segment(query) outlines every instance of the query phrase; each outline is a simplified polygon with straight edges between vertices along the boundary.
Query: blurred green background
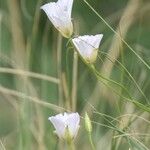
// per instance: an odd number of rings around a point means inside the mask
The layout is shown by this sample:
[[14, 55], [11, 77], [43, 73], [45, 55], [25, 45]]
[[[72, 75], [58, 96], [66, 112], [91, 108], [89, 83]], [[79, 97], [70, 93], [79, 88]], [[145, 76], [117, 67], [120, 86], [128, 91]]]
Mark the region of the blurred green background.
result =
[[[64, 110], [55, 106], [58, 106], [68, 110], [67, 105], [72, 98], [72, 88], [75, 88], [74, 94], [75, 94], [76, 107], [73, 111], [78, 111], [82, 117], [86, 110], [93, 121], [93, 128], [92, 137], [97, 150], [130, 150], [146, 150], [150, 149], [150, 112], [145, 111], [143, 106], [149, 107], [150, 99], [150, 70], [135, 55], [108, 27], [86, 4], [83, 0], [74, 0], [72, 15], [75, 30], [77, 35], [96, 34], [100, 33], [104, 34], [99, 51], [99, 57], [95, 65], [98, 70], [106, 77], [112, 79], [125, 87], [135, 100], [142, 104], [141, 108], [137, 106], [116, 94], [112, 89], [114, 89], [122, 95], [128, 97], [126, 92], [122, 88], [110, 83], [111, 89], [99, 82], [85, 64], [80, 59], [74, 60], [74, 53], [72, 49], [68, 51], [67, 43], [67, 39], [62, 38], [62, 55], [59, 56], [57, 50], [59, 46], [58, 43], [59, 37], [58, 32], [54, 27], [40, 7], [44, 4], [52, 1], [40, 0], [1, 0], [0, 5], [0, 150], [37, 150], [64, 149], [59, 143], [57, 138], [53, 133], [54, 128], [48, 121], [48, 117]], [[135, 51], [148, 64], [150, 64], [150, 0], [89, 0], [88, 2], [109, 24]], [[84, 120], [81, 120], [81, 126], [75, 142], [76, 149], [91, 150], [90, 146], [84, 126]], [[58, 57], [61, 57], [61, 62], [60, 77], [58, 73]], [[63, 95], [61, 101], [59, 98], [59, 86], [61, 86]], [[78, 64], [77, 72], [72, 72], [74, 63]], [[76, 85], [73, 84], [74, 74], [78, 75], [75, 79]], [[119, 128], [125, 134], [116, 132]], [[62, 80], [62, 84], [58, 85], [60, 80]], [[106, 52], [110, 59], [105, 55]], [[122, 67], [126, 67], [126, 70]]]

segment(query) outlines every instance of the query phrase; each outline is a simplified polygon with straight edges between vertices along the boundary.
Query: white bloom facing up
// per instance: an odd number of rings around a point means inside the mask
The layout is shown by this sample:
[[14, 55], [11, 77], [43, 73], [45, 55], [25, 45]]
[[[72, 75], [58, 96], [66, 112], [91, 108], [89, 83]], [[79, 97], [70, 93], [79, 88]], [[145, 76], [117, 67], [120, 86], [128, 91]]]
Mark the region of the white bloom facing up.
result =
[[55, 131], [59, 138], [67, 140], [68, 136], [68, 134], [70, 139], [74, 139], [76, 136], [78, 132], [79, 128], [80, 117], [78, 113], [66, 113], [66, 112], [63, 114], [59, 114], [55, 116], [49, 117], [48, 120], [50, 120], [53, 125], [54, 126], [56, 130]]
[[103, 36], [103, 34], [99, 34], [95, 35], [88, 35], [80, 36], [76, 38], [72, 39], [72, 41], [78, 52], [87, 63], [91, 63], [95, 62], [97, 57], [98, 51], [99, 46], [102, 38]]
[[51, 2], [46, 4], [41, 7], [45, 12], [49, 19], [57, 29], [64, 37], [68, 38], [72, 35], [73, 31], [73, 26], [71, 20], [71, 14], [73, 2], [73, 0], [59, 0], [56, 2]]

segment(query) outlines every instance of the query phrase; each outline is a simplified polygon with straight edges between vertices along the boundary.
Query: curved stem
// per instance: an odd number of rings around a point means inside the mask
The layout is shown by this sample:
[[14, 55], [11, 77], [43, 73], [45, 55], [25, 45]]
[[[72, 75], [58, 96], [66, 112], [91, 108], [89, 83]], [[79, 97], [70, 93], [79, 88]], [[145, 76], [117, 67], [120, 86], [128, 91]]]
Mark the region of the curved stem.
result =
[[119, 35], [107, 22], [106, 20], [105, 22], [105, 20], [92, 6], [85, 0], [83, 0], [88, 7], [99, 17], [97, 18], [100, 18], [112, 32], [116, 34], [125, 45], [134, 53], [137, 58], [139, 58], [139, 59], [150, 71], [150, 67], [148, 63], [138, 54], [137, 54], [133, 48]]
[[132, 97], [128, 91], [124, 86], [113, 80], [105, 77], [99, 73], [96, 69], [94, 65], [89, 66], [88, 64], [88, 66], [93, 72], [93, 74], [94, 72], [96, 76], [99, 80], [99, 78], [104, 79], [104, 80], [114, 84], [122, 88], [123, 90], [124, 88], [124, 90], [128, 95], [131, 100], [132, 98]]
[[[103, 76], [102, 76], [96, 69], [97, 73], [95, 73], [95, 69], [94, 65], [90, 65], [88, 64], [82, 59], [85, 64], [87, 64], [88, 68], [93, 72], [91, 73], [94, 73], [98, 80], [102, 82], [102, 83], [108, 87], [118, 95], [122, 98], [124, 99], [122, 100], [126, 100], [134, 104], [138, 107], [145, 111], [149, 112], [150, 114], [150, 110], [149, 105], [147, 106], [143, 105], [145, 104], [140, 103], [136, 100], [131, 97], [126, 88], [113, 80], [106, 78]], [[130, 98], [121, 95], [115, 90], [108, 85], [109, 84], [104, 81], [100, 79], [103, 79], [107, 81], [115, 84], [123, 88], [127, 93], [129, 97]]]
[[106, 52], [101, 52], [101, 54], [104, 54], [113, 64], [113, 61], [116, 61], [122, 68], [129, 76], [132, 81], [133, 81], [135, 85], [138, 89], [139, 91], [145, 99], [145, 100], [149, 105], [149, 100], [148, 99], [140, 87], [131, 74], [123, 64], [116, 59], [111, 58]]

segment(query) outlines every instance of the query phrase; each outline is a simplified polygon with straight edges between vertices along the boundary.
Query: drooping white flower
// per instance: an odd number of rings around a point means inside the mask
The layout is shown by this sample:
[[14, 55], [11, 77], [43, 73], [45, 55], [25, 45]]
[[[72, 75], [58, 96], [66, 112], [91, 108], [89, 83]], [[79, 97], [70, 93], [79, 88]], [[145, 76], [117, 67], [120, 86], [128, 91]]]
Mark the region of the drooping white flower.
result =
[[95, 35], [88, 35], [80, 36], [76, 38], [72, 39], [72, 41], [76, 48], [79, 53], [82, 57], [87, 63], [91, 63], [95, 62], [97, 57], [98, 51], [99, 46], [102, 38], [103, 36], [103, 34], [99, 34]]
[[71, 14], [73, 2], [73, 0], [59, 0], [56, 2], [51, 2], [46, 4], [41, 7], [45, 12], [49, 19], [57, 29], [64, 37], [68, 38], [72, 35], [73, 31], [73, 25], [71, 21]]
[[48, 120], [50, 120], [53, 125], [54, 126], [56, 130], [55, 131], [59, 138], [66, 139], [69, 133], [69, 138], [74, 139], [76, 136], [78, 132], [79, 128], [80, 117], [78, 113], [66, 113], [66, 112], [63, 114], [59, 114], [55, 116], [49, 117]]

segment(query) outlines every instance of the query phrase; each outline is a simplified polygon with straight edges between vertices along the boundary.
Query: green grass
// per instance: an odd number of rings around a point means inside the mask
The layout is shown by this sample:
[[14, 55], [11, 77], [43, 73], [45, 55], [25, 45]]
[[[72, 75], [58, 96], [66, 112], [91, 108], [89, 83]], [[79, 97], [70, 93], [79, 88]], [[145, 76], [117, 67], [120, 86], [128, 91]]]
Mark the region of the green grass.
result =
[[[55, 130], [48, 120], [48, 117], [64, 111], [78, 111], [81, 117], [80, 128], [77, 136], [75, 140], [75, 149], [92, 150], [90, 149], [105, 150], [144, 150], [150, 150], [150, 95], [149, 91], [150, 87], [150, 44], [148, 39], [150, 38], [149, 31], [150, 21], [150, 2], [147, 0], [142, 1], [138, 0], [119, 0], [115, 2], [102, 0], [74, 0], [72, 16], [78, 35], [102, 33], [105, 34], [99, 49], [99, 55], [94, 66], [88, 64], [81, 58], [77, 54], [71, 42], [61, 37], [57, 30], [53, 26], [44, 13], [40, 10], [40, 6], [49, 1], [40, 0], [30, 1], [20, 0], [22, 1], [15, 0], [13, 1], [7, 0], [1, 2], [0, 9], [0, 150], [54, 150], [56, 149], [63, 150], [65, 146], [63, 142], [59, 140], [53, 132]], [[89, 133], [86, 131], [84, 121], [85, 112], [87, 112], [91, 120], [92, 126], [92, 132], [90, 136], [90, 142], [88, 137]]]

